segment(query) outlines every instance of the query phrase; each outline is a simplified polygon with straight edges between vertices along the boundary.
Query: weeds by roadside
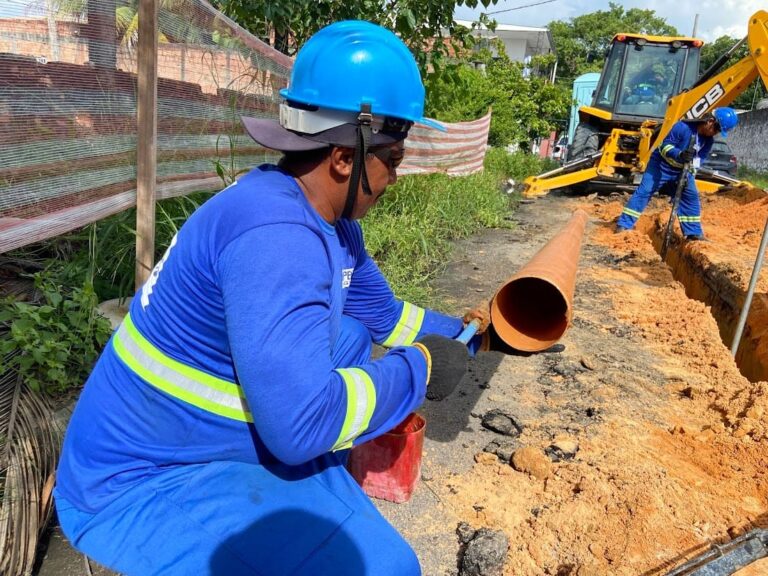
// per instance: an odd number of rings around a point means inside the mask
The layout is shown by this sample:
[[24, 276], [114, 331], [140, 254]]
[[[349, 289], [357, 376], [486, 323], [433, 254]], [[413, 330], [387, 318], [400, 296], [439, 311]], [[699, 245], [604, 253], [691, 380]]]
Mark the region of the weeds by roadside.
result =
[[20, 302], [10, 297], [0, 300], [0, 330], [6, 334], [0, 339], [0, 375], [10, 370], [19, 375], [32, 390], [51, 394], [63, 392], [79, 386], [85, 381], [92, 366], [109, 337], [111, 330], [110, 322], [96, 312], [97, 299], [92, 285], [86, 282], [81, 288], [65, 289], [55, 283], [45, 273], [37, 273], [34, 278], [36, 291], [40, 294], [36, 302]]
[[748, 181], [752, 184], [765, 190], [768, 190], [768, 173], [762, 172], [748, 168], [744, 166], [739, 166], [736, 177], [742, 180]]
[[505, 218], [516, 205], [520, 195], [505, 192], [506, 182], [510, 179], [518, 182], [545, 169], [547, 161], [531, 155], [521, 153], [509, 154], [502, 149], [490, 148], [486, 154], [484, 171], [460, 178], [437, 174], [426, 176], [408, 176], [400, 178], [395, 186], [391, 187], [373, 212], [362, 223], [369, 253], [377, 262], [398, 296], [423, 306], [436, 306], [430, 282], [441, 270], [449, 255], [451, 241], [468, 236], [483, 228], [506, 227], [510, 225]]

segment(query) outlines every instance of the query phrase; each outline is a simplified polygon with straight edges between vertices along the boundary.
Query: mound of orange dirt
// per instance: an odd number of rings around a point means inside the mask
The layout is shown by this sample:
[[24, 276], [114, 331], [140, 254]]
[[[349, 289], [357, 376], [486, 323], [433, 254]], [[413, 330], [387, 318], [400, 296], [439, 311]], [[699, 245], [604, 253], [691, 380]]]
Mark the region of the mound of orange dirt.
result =
[[[459, 522], [505, 532], [510, 542], [504, 574], [510, 576], [660, 575], [715, 544], [768, 524], [768, 383], [743, 377], [723, 340], [715, 306], [685, 294], [690, 277], [723, 284], [708, 287], [738, 300], [748, 282], [768, 210], [768, 200], [747, 201], [737, 196], [714, 196], [704, 199], [704, 224], [710, 243], [673, 244], [668, 266], [658, 257], [659, 231], [665, 225], [668, 203], [655, 200], [640, 220], [638, 230], [618, 235], [612, 230], [625, 198], [571, 199], [549, 195], [515, 212], [517, 227], [511, 231], [492, 231], [461, 243], [456, 258], [440, 282], [450, 310], [458, 312], [488, 297], [554, 234], [578, 206], [590, 212], [577, 278], [573, 323], [560, 343], [545, 352], [534, 354], [479, 353], [459, 391], [443, 403], [428, 403], [422, 411], [428, 422], [422, 480], [412, 501], [402, 505], [377, 504], [412, 543], [427, 575], [459, 575], [461, 549], [454, 531]], [[504, 436], [483, 426], [483, 416], [493, 410], [501, 411], [521, 425], [520, 436]], [[757, 290], [763, 299], [768, 278], [761, 278]]]

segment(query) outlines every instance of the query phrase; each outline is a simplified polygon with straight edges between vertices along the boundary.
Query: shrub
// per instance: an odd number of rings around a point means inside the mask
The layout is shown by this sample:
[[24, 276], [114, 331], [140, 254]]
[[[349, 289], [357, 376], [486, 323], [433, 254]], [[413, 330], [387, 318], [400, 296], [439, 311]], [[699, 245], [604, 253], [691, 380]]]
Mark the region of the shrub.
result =
[[11, 298], [5, 298], [0, 309], [0, 325], [7, 331], [0, 339], [0, 374], [13, 369], [34, 390], [39, 392], [56, 393], [80, 386], [86, 378], [112, 331], [110, 323], [96, 311], [97, 298], [92, 286], [88, 283], [65, 294], [44, 273], [35, 274], [35, 286], [40, 296], [38, 303], [16, 301]]

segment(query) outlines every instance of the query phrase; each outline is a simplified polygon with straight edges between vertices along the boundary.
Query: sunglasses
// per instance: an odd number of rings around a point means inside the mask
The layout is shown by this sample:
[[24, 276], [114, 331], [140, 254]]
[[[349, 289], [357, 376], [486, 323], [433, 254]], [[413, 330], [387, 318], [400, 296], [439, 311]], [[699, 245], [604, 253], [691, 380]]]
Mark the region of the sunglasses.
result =
[[404, 157], [404, 151], [401, 149], [397, 149], [389, 147], [381, 147], [379, 148], [375, 148], [369, 149], [368, 154], [374, 156], [383, 162], [388, 167], [390, 171], [395, 171], [402, 162]]

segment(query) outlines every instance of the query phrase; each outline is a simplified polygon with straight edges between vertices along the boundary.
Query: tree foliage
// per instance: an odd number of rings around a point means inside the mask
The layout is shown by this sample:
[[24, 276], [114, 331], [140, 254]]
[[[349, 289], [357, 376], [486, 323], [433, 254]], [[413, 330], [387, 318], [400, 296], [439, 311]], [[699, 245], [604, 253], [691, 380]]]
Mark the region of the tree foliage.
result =
[[[701, 63], [700, 70], [702, 73], [709, 69], [720, 57], [728, 53], [728, 51], [736, 45], [739, 39], [728, 36], [721, 36], [711, 43], [703, 45], [701, 53]], [[757, 78], [753, 84], [735, 99], [731, 106], [735, 108], [746, 109], [752, 109], [757, 101], [761, 99], [766, 93], [766, 88], [763, 84], [761, 79]], [[748, 55], [749, 51], [746, 41], [732, 53], [726, 62], [725, 61], [718, 70], [723, 71]]]
[[664, 18], [657, 16], [653, 10], [634, 8], [626, 10], [621, 6], [611, 2], [608, 10], [602, 10], [572, 18], [568, 22], [557, 20], [550, 22], [548, 26], [551, 32], [558, 56], [558, 77], [560, 81], [570, 84], [578, 76], [587, 72], [600, 72], [613, 36], [619, 32], [636, 33], [671, 36], [678, 35], [676, 28], [666, 23]]
[[[492, 59], [487, 51], [474, 56], [476, 60], [485, 64], [484, 72], [466, 63], [459, 63], [429, 77], [427, 87], [426, 113], [447, 122], [466, 121], [480, 117], [492, 109], [489, 143], [496, 146], [527, 143], [537, 137], [547, 135], [552, 130], [566, 123], [570, 102], [570, 90], [554, 84], [539, 76], [525, 76], [523, 64], [513, 62], [500, 50], [501, 56]], [[535, 57], [531, 67], [546, 68], [554, 56]]]
[[[289, 2], [276, 2], [272, 0], [213, 0], [214, 5], [252, 33], [271, 43], [279, 50], [287, 54], [293, 54], [313, 34], [321, 28], [336, 21], [351, 19], [368, 20], [394, 31], [409, 45], [422, 71], [426, 72], [429, 67], [440, 68], [449, 56], [472, 42], [471, 30], [455, 23], [452, 15], [458, 4], [474, 8], [481, 4], [486, 8], [499, 0], [358, 0], [353, 2], [348, 0], [296, 0]], [[487, 17], [482, 17], [482, 23], [493, 25]]]

